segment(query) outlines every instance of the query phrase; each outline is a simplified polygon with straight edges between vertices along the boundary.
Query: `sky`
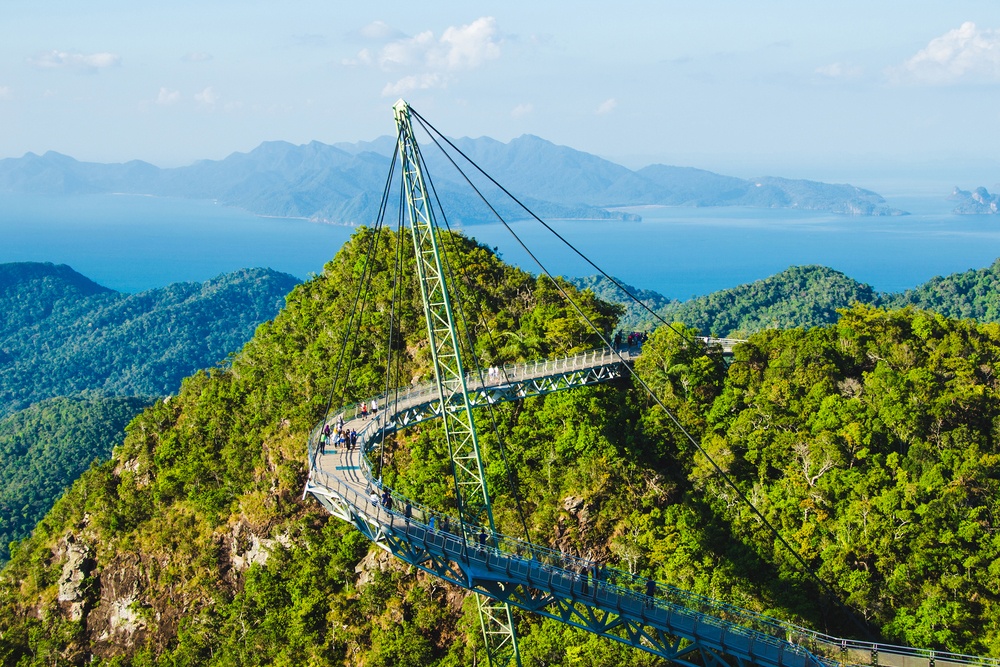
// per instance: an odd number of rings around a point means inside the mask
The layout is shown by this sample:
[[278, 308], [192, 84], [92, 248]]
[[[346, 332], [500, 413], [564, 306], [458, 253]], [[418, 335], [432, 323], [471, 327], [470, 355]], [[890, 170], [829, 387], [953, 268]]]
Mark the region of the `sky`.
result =
[[1000, 4], [994, 0], [793, 2], [787, 1], [524, 2], [349, 3], [312, 0], [205, 0], [156, 3], [104, 0], [3, 0], [0, 15], [0, 159], [53, 150], [85, 161], [121, 162], [139, 158], [165, 168], [248, 151], [266, 140], [352, 142], [394, 133], [391, 106], [401, 96], [446, 135], [511, 139], [528, 133], [636, 168], [654, 163], [696, 167], [742, 177], [769, 175], [843, 182], [901, 192], [998, 185], [1000, 176]]

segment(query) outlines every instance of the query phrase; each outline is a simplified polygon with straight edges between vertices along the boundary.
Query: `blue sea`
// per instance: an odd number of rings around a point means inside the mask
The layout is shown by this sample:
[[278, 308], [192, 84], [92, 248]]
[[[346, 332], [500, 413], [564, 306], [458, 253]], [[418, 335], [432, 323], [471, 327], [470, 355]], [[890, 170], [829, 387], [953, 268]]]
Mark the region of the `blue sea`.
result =
[[[879, 218], [851, 217], [806, 211], [735, 208], [642, 207], [623, 209], [643, 216], [643, 222], [599, 221], [555, 221], [548, 223], [603, 270], [636, 287], [651, 289], [673, 298], [684, 299], [766, 277], [794, 265], [820, 264], [833, 268], [880, 291], [904, 291], [937, 276], [987, 266], [1000, 256], [1000, 216], [958, 216], [950, 213], [951, 203], [943, 197], [887, 197], [890, 205], [912, 212], [908, 216]], [[293, 219], [266, 218], [209, 202], [125, 195], [50, 196], [0, 195], [0, 262], [43, 261], [67, 264], [100, 284], [122, 291], [134, 292], [179, 281], [201, 281], [244, 267], [270, 267], [304, 279], [321, 269], [353, 232], [353, 228]], [[535, 221], [511, 222], [511, 227], [549, 272], [570, 276], [588, 276], [598, 272]], [[504, 259], [535, 273], [541, 270], [501, 224], [468, 226], [464, 231], [499, 251]]]

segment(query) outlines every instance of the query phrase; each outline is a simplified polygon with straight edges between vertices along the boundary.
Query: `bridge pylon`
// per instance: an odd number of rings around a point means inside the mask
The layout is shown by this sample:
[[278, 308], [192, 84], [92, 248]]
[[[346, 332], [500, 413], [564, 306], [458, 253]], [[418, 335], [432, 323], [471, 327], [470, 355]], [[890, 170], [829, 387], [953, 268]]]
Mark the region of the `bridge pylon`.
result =
[[[409, 105], [401, 99], [393, 107], [397, 131], [397, 148], [400, 160], [407, 214], [416, 257], [416, 264], [434, 369], [435, 379], [453, 476], [462, 534], [467, 540], [479, 537], [468, 534], [471, 526], [488, 526], [492, 536], [496, 531], [463, 364], [461, 349], [440, 250], [437, 224], [422, 170], [419, 148], [413, 133]], [[491, 667], [505, 667], [521, 664], [512, 612], [508, 605], [477, 594], [479, 614]]]

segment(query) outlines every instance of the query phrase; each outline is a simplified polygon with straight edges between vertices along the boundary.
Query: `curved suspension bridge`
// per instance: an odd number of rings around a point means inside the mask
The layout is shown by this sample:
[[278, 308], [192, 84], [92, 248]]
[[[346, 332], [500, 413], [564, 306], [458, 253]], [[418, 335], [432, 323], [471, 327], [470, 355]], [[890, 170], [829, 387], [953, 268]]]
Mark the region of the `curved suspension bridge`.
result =
[[[357, 403], [330, 410], [308, 440], [309, 474], [304, 494], [311, 494], [333, 515], [353, 525], [374, 544], [415, 567], [477, 594], [485, 644], [491, 666], [521, 665], [511, 607], [545, 616], [691, 667], [759, 665], [763, 667], [832, 667], [836, 665], [882, 665], [892, 667], [1000, 666], [1000, 660], [832, 637], [693, 593], [502, 534], [495, 527], [476, 436], [472, 409], [616, 380], [630, 374], [629, 366], [642, 351], [639, 347], [607, 347], [561, 359], [507, 366], [492, 374], [480, 369], [465, 371], [436, 240], [436, 229], [406, 103], [399, 101], [395, 108], [407, 205], [435, 370], [435, 382], [368, 398], [364, 403], [383, 407], [369, 417]], [[427, 507], [383, 485], [372, 460], [389, 434], [431, 419], [443, 419], [452, 464], [458, 510], [451, 514]], [[323, 431], [337, 426], [359, 433], [357, 447], [329, 447]], [[739, 341], [701, 338], [701, 342], [729, 354]]]

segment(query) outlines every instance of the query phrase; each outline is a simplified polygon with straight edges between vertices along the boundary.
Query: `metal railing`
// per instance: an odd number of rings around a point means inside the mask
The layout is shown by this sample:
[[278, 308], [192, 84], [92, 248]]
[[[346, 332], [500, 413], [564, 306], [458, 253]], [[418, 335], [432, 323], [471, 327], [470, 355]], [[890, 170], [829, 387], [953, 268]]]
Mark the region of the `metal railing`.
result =
[[[641, 348], [636, 347], [634, 352], [626, 348], [616, 350], [608, 346], [557, 359], [532, 361], [500, 366], [498, 374], [493, 378], [483, 369], [465, 372], [465, 384], [470, 389], [479, 389], [494, 386], [501, 386], [512, 381], [528, 380], [563, 373], [594, 368], [606, 365], [631, 362], [641, 354]], [[335, 416], [343, 416], [345, 420], [360, 418], [362, 402], [370, 406], [376, 400], [381, 414], [386, 411], [397, 412], [406, 407], [432, 400], [437, 396], [437, 385], [432, 381], [427, 381], [410, 387], [381, 393], [367, 400], [346, 404], [336, 411]]]
[[[659, 582], [653, 582], [632, 573], [496, 532], [486, 526], [463, 524], [455, 516], [425, 506], [385, 486], [373, 476], [368, 454], [380, 443], [391, 414], [384, 409], [367, 421], [359, 435], [359, 467], [365, 479], [366, 496], [344, 480], [319, 468], [317, 460], [317, 444], [326, 419], [314, 428], [308, 440], [310, 479], [338, 495], [358, 513], [384, 525], [395, 526], [398, 520], [406, 527], [406, 534], [426, 544], [430, 541], [468, 558], [503, 564], [507, 575], [537, 582], [540, 576], [577, 590], [593, 591], [594, 601], [615, 596], [633, 599], [645, 606], [688, 615], [700, 624], [716, 626], [732, 633], [756, 638], [767, 637], [785, 650], [803, 651], [831, 665], [879, 665], [883, 667], [943, 667], [951, 665], [974, 665], [1000, 667], [1000, 659], [839, 638]], [[634, 359], [636, 355], [626, 356], [606, 347], [562, 359], [504, 366], [498, 380], [534, 378]], [[424, 401], [437, 392], [435, 386], [429, 383], [413, 388], [391, 403], [393, 410]], [[357, 403], [339, 410], [334, 416], [360, 416]], [[389, 491], [393, 509], [383, 505], [379, 492]], [[481, 382], [481, 373], [467, 374], [468, 383]], [[402, 508], [411, 507], [408, 518]]]
[[[372, 476], [367, 454], [371, 449], [367, 440], [361, 450], [361, 469], [368, 485], [365, 494], [336, 476], [313, 466], [311, 479], [337, 494], [359, 514], [391, 528], [403, 526], [407, 539], [425, 546], [434, 544], [447, 552], [481, 564], [488, 570], [502, 570], [507, 577], [533, 585], [543, 584], [550, 590], [561, 588], [576, 591], [583, 597], [591, 597], [597, 602], [622, 598], [634, 601], [636, 607], [658, 609], [688, 617], [699, 626], [710, 626], [759, 641], [764, 640], [782, 650], [808, 656], [810, 650], [789, 637], [786, 626], [781, 621], [669, 585], [656, 582], [648, 588], [649, 579], [579, 557], [490, 530], [486, 526], [463, 524], [454, 516], [422, 505], [396, 491], [384, 486]], [[386, 506], [379, 491], [388, 491], [392, 501], [391, 508]]]

